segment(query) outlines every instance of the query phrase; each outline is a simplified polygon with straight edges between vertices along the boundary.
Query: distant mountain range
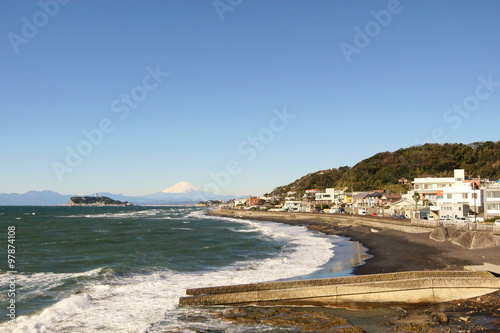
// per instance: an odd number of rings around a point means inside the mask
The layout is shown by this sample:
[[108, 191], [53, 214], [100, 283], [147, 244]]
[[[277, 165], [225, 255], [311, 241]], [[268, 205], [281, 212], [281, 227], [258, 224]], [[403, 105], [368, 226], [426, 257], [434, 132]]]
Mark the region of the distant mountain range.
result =
[[[139, 196], [126, 196], [122, 194], [116, 194], [105, 192], [99, 192], [98, 195], [109, 197], [115, 200], [131, 202], [136, 205], [157, 205], [180, 204], [194, 204], [203, 201], [220, 199], [226, 201], [238, 197], [235, 195], [217, 195], [213, 193], [202, 191], [191, 184], [187, 182], [179, 182], [173, 186], [159, 192], [147, 195]], [[45, 190], [47, 191], [30, 191], [22, 194], [14, 193], [0, 193], [0, 205], [66, 205], [74, 195], [64, 195], [56, 192]], [[93, 196], [95, 193], [87, 194]]]

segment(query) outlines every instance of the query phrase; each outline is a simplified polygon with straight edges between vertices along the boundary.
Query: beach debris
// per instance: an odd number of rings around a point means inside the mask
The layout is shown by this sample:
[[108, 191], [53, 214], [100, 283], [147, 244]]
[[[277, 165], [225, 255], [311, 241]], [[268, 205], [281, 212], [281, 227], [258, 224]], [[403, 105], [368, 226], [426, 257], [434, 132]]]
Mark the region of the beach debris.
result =
[[395, 310], [399, 313], [400, 317], [396, 320], [402, 319], [400, 318], [405, 318], [407, 315], [407, 311], [400, 307], [390, 307]]
[[460, 315], [459, 320], [466, 322], [468, 322], [470, 320], [470, 316], [461, 316]]
[[437, 321], [442, 324], [444, 325], [448, 323], [449, 321], [448, 316], [443, 312], [438, 312], [436, 316]]

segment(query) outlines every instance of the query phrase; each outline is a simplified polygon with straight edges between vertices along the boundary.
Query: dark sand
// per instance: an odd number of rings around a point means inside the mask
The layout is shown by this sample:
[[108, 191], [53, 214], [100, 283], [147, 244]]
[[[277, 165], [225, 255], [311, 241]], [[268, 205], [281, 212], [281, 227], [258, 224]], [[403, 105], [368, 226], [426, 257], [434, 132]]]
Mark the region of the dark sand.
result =
[[[329, 234], [337, 234], [359, 242], [368, 249], [367, 253], [373, 256], [362, 265], [354, 268], [354, 275], [397, 272], [419, 270], [463, 270], [464, 265], [480, 265], [486, 262], [500, 265], [500, 246], [480, 249], [468, 249], [455, 245], [448, 241], [444, 242], [437, 242], [429, 238], [430, 232], [417, 234], [391, 230], [381, 230], [377, 232], [372, 232], [372, 227], [359, 225], [351, 226], [340, 226], [335, 222], [326, 223], [317, 219], [316, 215], [311, 213], [311, 219], [302, 220], [290, 219], [289, 213], [283, 213], [282, 216], [256, 216], [257, 214], [243, 218], [278, 222], [293, 225], [305, 225], [310, 229]], [[500, 332], [500, 291], [477, 299], [456, 301], [434, 305], [423, 306], [402, 306], [400, 314], [395, 315], [394, 308], [388, 309], [383, 318], [388, 321], [384, 323], [380, 322], [381, 318], [375, 318], [380, 309], [374, 309], [362, 311], [349, 311], [337, 309], [325, 309], [325, 311], [334, 311], [356, 325], [362, 326], [366, 332], [382, 332], [384, 326], [393, 332]], [[440, 312], [445, 313], [449, 320], [449, 324], [443, 325], [437, 322], [436, 315]], [[210, 214], [235, 217], [211, 210]], [[362, 324], [373, 315], [370, 325]], [[469, 321], [460, 320], [469, 316]], [[412, 325], [421, 326], [411, 328]]]
[[[311, 219], [289, 219], [287, 215], [292, 213], [282, 213], [282, 217], [260, 215], [254, 214], [250, 216], [241, 218], [256, 220], [270, 221], [294, 225], [304, 225], [310, 229], [329, 234], [336, 234], [359, 242], [368, 249], [368, 253], [373, 257], [367, 260], [364, 265], [355, 268], [354, 275], [420, 270], [463, 269], [463, 265], [480, 265], [486, 262], [500, 265], [500, 247], [494, 247], [479, 249], [467, 249], [449, 242], [438, 242], [429, 238], [431, 231], [427, 233], [408, 233], [392, 230], [381, 230], [377, 232], [371, 232], [374, 228], [362, 225], [348, 226], [341, 226], [336, 222], [326, 223], [316, 218], [316, 214], [311, 214]], [[221, 214], [217, 211], [209, 211], [209, 214]], [[233, 215], [226, 216], [235, 217]]]

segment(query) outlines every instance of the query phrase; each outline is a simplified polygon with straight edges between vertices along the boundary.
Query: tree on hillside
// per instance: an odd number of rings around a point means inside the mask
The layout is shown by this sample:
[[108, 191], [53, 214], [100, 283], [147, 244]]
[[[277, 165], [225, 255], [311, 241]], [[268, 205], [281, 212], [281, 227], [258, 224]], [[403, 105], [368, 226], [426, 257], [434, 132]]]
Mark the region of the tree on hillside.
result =
[[418, 208], [418, 202], [420, 199], [420, 193], [418, 192], [414, 192], [413, 197], [413, 198], [415, 202], [415, 212], [417, 212]]

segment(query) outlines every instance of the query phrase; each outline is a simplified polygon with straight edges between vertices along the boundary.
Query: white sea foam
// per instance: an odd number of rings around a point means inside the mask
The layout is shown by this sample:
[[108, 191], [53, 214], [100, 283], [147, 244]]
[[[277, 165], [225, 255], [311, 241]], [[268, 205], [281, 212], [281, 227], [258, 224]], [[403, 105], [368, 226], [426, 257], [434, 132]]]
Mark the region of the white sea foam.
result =
[[[45, 295], [47, 291], [63, 284], [67, 280], [86, 276], [88, 277], [97, 276], [100, 272], [102, 268], [98, 268], [90, 271], [79, 273], [53, 273], [49, 272], [43, 273], [38, 273], [24, 274], [19, 272], [15, 274], [16, 286], [19, 292], [17, 293], [18, 300], [30, 299], [37, 295]], [[5, 281], [8, 273], [0, 274], [0, 280]], [[0, 300], [4, 301], [7, 294], [2, 293], [0, 296]]]
[[92, 214], [73, 215], [65, 216], [63, 217], [70, 218], [83, 218], [81, 217], [90, 218], [136, 218], [154, 216], [168, 212], [161, 209], [145, 209], [147, 210], [133, 211], [127, 211], [129, 212], [124, 211], [117, 213]]
[[[187, 288], [261, 282], [289, 278], [311, 273], [330, 260], [333, 255], [333, 245], [327, 237], [311, 233], [306, 228], [281, 224], [233, 219], [226, 219], [240, 223], [250, 230], [286, 243], [279, 255], [268, 259], [239, 262], [216, 271], [185, 273], [165, 271], [147, 275], [135, 275], [118, 280], [114, 279], [101, 282], [89, 282], [79, 294], [68, 297], [36, 314], [18, 318], [14, 327], [6, 323], [0, 325], [0, 331], [17, 333], [22, 332], [162, 332], [166, 330], [181, 330], [185, 332], [192, 332], [193, 323], [184, 322], [178, 319], [186, 314], [192, 314], [198, 310], [178, 307], [178, 298], [184, 296]], [[192, 218], [209, 219], [221, 219], [203, 215], [199, 211], [188, 215]], [[229, 324], [213, 321], [208, 325], [225, 329]], [[41, 276], [37, 276], [38, 284], [44, 280]], [[96, 274], [94, 270], [85, 274]], [[58, 279], [47, 277], [49, 281]], [[55, 282], [47, 282], [48, 287]]]

